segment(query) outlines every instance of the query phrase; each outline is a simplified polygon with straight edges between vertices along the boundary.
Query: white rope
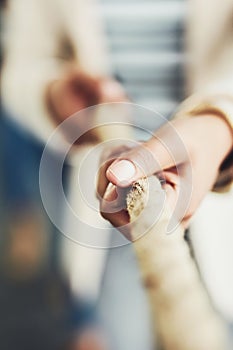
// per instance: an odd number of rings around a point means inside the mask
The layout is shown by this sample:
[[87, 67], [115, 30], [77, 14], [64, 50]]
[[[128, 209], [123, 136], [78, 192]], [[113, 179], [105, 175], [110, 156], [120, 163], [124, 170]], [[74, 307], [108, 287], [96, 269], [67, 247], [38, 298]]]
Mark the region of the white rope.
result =
[[[214, 309], [210, 301], [206, 291], [202, 284], [195, 264], [190, 255], [189, 248], [184, 239], [184, 229], [179, 225], [174, 232], [168, 235], [166, 231], [170, 215], [168, 208], [164, 208], [163, 212], [158, 221], [147, 233], [133, 243], [135, 248], [145, 287], [147, 289], [150, 300], [152, 313], [155, 323], [154, 327], [160, 338], [161, 343], [166, 350], [223, 350], [227, 349], [227, 334], [224, 323]], [[154, 215], [154, 210], [160, 203], [161, 199], [160, 194], [162, 190], [159, 180], [155, 177], [151, 177], [148, 181], [144, 179], [135, 184], [127, 197], [127, 207], [132, 225], [132, 233], [133, 237], [137, 237], [146, 230]]]

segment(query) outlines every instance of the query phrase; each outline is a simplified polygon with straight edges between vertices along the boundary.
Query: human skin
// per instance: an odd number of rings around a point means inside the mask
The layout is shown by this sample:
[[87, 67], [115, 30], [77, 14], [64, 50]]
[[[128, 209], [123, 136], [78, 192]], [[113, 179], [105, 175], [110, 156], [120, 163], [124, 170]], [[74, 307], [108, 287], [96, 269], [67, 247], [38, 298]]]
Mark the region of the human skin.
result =
[[[109, 77], [95, 76], [79, 70], [74, 66], [70, 66], [65, 69], [63, 74], [58, 79], [53, 81], [48, 84], [45, 94], [45, 98], [47, 109], [56, 127], [58, 125], [73, 115], [91, 106], [103, 103], [123, 102], [127, 100], [126, 94], [120, 84], [116, 81]], [[82, 136], [75, 142], [75, 146], [88, 143], [95, 143], [101, 141], [101, 136], [98, 132], [98, 130], [90, 130], [86, 132], [89, 127], [90, 119], [86, 117], [86, 113], [80, 113], [76, 119], [73, 128], [76, 128]], [[69, 134], [65, 136], [69, 138]]]
[[73, 341], [70, 350], [107, 350], [110, 348], [108, 342], [107, 338], [100, 329], [94, 329], [88, 328], [90, 329], [84, 329]]
[[[118, 155], [104, 164], [100, 170], [100, 180], [98, 186], [98, 192], [100, 199], [100, 209], [103, 217], [108, 220], [115, 226], [121, 226], [126, 224], [130, 221], [124, 209], [113, 213], [111, 209], [111, 202], [117, 199], [122, 200], [118, 195], [119, 189], [129, 186], [139, 178], [156, 174], [163, 177], [165, 181], [164, 188], [166, 190], [167, 200], [171, 208], [173, 209], [181, 187], [193, 186], [190, 201], [184, 216], [180, 217], [180, 221], [186, 227], [207, 192], [212, 189], [219, 173], [220, 166], [232, 149], [233, 145], [233, 134], [231, 129], [227, 122], [219, 115], [206, 114], [174, 120], [170, 123], [166, 124], [155, 133], [155, 137], [133, 149], [118, 154], [116, 149], [112, 152]], [[184, 147], [180, 147], [178, 140], [181, 140]], [[190, 174], [192, 179], [190, 184]], [[174, 134], [173, 126], [176, 131]]]
[[[106, 103], [124, 101], [126, 100], [125, 92], [119, 83], [112, 79], [107, 77], [99, 77], [93, 76], [85, 72], [77, 70], [75, 67], [68, 67], [61, 77], [48, 85], [45, 96], [48, 108], [50, 111], [51, 115], [58, 124], [62, 122], [73, 114], [81, 110], [99, 103]], [[82, 129], [82, 123], [85, 123], [85, 120], [80, 119], [80, 126]]]

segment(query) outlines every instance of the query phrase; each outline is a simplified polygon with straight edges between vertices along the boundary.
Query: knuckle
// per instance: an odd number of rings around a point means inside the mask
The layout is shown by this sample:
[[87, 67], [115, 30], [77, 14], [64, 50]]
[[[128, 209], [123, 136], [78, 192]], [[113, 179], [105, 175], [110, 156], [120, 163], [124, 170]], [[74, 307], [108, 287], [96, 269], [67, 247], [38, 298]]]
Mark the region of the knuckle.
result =
[[136, 151], [134, 150], [128, 154], [128, 159], [132, 161], [140, 170], [140, 171], [146, 175], [149, 173], [150, 173], [151, 169], [155, 163], [156, 161], [151, 151], [147, 148], [143, 146], [139, 146]]

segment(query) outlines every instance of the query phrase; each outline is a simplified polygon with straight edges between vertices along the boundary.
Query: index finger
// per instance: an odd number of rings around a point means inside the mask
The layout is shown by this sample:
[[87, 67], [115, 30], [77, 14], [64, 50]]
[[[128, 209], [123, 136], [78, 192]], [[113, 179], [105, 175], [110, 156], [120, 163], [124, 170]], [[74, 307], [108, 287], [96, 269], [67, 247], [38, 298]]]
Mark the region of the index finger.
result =
[[112, 159], [105, 161], [100, 167], [98, 170], [97, 179], [97, 198], [102, 199], [109, 183], [109, 181], [106, 176], [106, 172], [109, 166], [113, 163], [115, 159]]

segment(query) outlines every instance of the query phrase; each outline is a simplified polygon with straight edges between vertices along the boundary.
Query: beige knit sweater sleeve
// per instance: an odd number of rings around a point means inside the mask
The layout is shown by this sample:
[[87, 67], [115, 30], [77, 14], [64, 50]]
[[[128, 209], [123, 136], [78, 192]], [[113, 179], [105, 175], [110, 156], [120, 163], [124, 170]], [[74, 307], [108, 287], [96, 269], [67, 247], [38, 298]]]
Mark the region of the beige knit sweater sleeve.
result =
[[[206, 92], [198, 93], [192, 95], [188, 98], [180, 105], [178, 110], [176, 114], [175, 113], [175, 118], [181, 118], [194, 117], [199, 115], [203, 115], [203, 116], [211, 114], [217, 115], [225, 120], [229, 127], [232, 131], [232, 140], [233, 138], [233, 95], [221, 94], [215, 94], [214, 91], [211, 93], [207, 90]], [[221, 166], [217, 180], [214, 187], [214, 190], [219, 191], [227, 191], [232, 184], [233, 178], [233, 147], [232, 150], [228, 156], [223, 162]], [[206, 137], [208, 138], [208, 134]]]

